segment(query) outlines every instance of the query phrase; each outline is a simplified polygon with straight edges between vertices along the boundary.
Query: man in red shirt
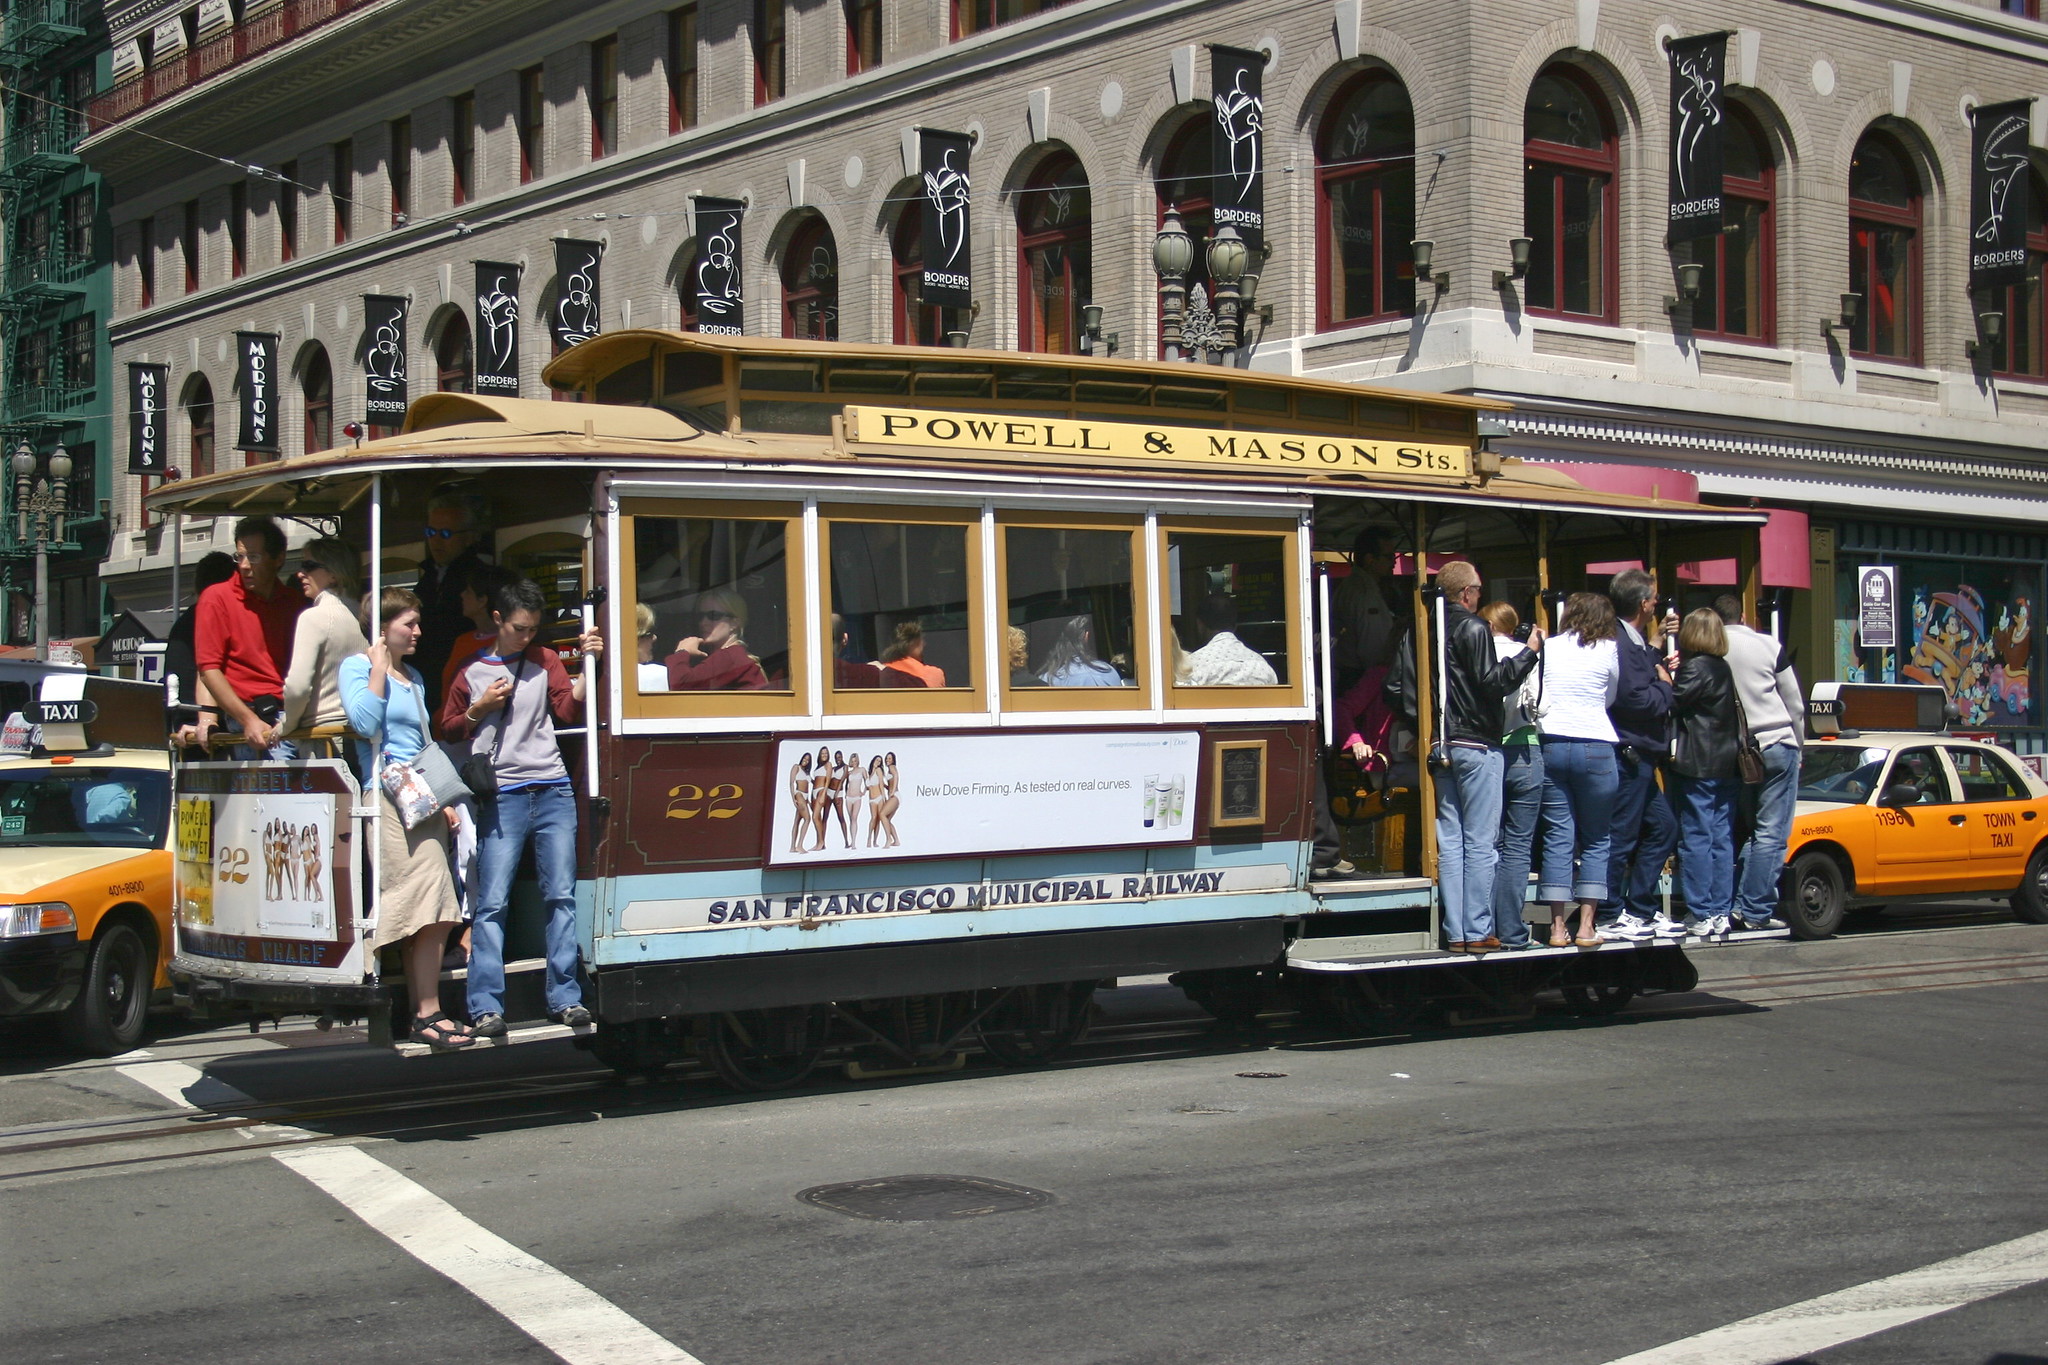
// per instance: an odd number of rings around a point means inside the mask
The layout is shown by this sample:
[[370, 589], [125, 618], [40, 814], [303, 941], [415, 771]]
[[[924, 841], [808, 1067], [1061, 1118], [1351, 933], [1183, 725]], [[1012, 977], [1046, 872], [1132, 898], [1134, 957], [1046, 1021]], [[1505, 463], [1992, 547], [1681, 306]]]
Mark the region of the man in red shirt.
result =
[[[286, 535], [268, 516], [244, 517], [234, 528], [236, 576], [205, 590], [197, 603], [194, 653], [199, 674], [228, 728], [243, 733], [249, 743], [237, 747], [235, 758], [297, 758], [297, 747], [279, 733], [284, 675], [289, 667], [297, 615], [309, 605], [303, 593], [280, 578], [286, 552]], [[202, 741], [213, 726], [202, 713], [200, 730]]]

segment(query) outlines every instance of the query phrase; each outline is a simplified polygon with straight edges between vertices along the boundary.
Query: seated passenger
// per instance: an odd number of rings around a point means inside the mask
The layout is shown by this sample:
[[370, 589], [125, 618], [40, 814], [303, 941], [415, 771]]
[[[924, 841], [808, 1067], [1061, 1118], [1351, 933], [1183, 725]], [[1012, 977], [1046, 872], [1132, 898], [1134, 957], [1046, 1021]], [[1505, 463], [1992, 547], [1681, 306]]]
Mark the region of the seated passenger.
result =
[[670, 690], [759, 690], [768, 686], [766, 674], [749, 653], [743, 639], [747, 613], [746, 603], [738, 594], [724, 589], [712, 589], [699, 595], [697, 615], [700, 634], [682, 639], [665, 661]]
[[[945, 674], [941, 668], [923, 662], [924, 645], [921, 622], [907, 621], [898, 624], [893, 642], [883, 651], [880, 668], [910, 677], [929, 687], [942, 688], [946, 686]], [[884, 678], [887, 686], [891, 680]]]
[[666, 666], [654, 657], [657, 644], [657, 619], [653, 609], [642, 602], [635, 606], [635, 616], [637, 639], [637, 688], [642, 694], [669, 691], [669, 674]]
[[80, 831], [113, 830], [141, 832], [142, 819], [135, 789], [128, 781], [110, 780], [87, 785], [79, 784], [73, 787], [74, 813]]
[[1060, 628], [1057, 636], [1036, 670], [1047, 686], [1058, 687], [1117, 687], [1131, 685], [1110, 665], [1102, 661], [1095, 652], [1091, 616], [1078, 615], [1068, 619]]
[[845, 627], [842, 616], [836, 612], [831, 615], [831, 633], [830, 640], [833, 669], [833, 687], [843, 689], [858, 689], [879, 688], [885, 684], [880, 665], [849, 659], [846, 652], [850, 646], [851, 634]]
[[1196, 608], [1196, 623], [1207, 637], [1206, 642], [1187, 656], [1188, 669], [1185, 686], [1277, 686], [1276, 672], [1265, 658], [1241, 642], [1234, 632], [1237, 621], [1235, 605], [1229, 597], [1219, 594], [1208, 597]]
[[1006, 629], [1007, 656], [1009, 671], [1009, 686], [1013, 688], [1038, 688], [1046, 686], [1045, 680], [1030, 671], [1027, 664], [1028, 646], [1028, 636], [1020, 627], [1011, 626]]

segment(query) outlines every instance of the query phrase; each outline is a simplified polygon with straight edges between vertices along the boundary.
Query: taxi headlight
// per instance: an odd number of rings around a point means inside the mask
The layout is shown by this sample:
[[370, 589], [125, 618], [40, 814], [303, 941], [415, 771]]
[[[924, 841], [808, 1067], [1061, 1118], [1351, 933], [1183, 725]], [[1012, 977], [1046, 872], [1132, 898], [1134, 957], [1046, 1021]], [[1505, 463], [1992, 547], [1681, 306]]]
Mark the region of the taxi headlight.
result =
[[0, 938], [13, 939], [76, 931], [77, 923], [74, 912], [68, 904], [60, 902], [45, 902], [0, 906]]

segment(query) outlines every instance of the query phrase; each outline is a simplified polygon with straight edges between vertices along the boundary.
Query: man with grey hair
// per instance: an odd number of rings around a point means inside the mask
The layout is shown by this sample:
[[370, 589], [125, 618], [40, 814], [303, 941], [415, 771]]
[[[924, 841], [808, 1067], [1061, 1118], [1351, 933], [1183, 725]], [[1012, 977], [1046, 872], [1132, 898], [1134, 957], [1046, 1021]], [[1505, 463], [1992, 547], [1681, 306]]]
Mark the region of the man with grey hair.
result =
[[462, 590], [474, 566], [484, 561], [481, 539], [488, 529], [488, 505], [480, 495], [454, 484], [443, 484], [429, 498], [423, 536], [426, 552], [414, 590], [421, 600], [420, 636], [413, 662], [424, 678], [432, 707], [439, 704], [442, 679], [456, 641], [473, 625], [463, 609]]
[[1779, 885], [1800, 778], [1805, 707], [1798, 680], [1788, 653], [1776, 638], [1759, 633], [1744, 622], [1742, 600], [1732, 593], [1716, 597], [1712, 607], [1725, 623], [1728, 649], [1726, 659], [1744, 719], [1761, 752], [1765, 776], [1760, 785], [1745, 785], [1741, 794], [1745, 809], [1755, 799], [1750, 837], [1738, 848], [1734, 929], [1758, 930], [1784, 927], [1774, 914], [1779, 902]]
[[1654, 573], [1638, 568], [1616, 573], [1607, 590], [1622, 632], [1617, 644], [1620, 682], [1607, 712], [1617, 734], [1618, 786], [1613, 813], [1607, 901], [1598, 909], [1601, 938], [1636, 941], [1659, 937], [1682, 938], [1684, 927], [1658, 914], [1661, 871], [1677, 845], [1678, 831], [1674, 811], [1658, 780], [1659, 767], [1670, 757], [1669, 729], [1674, 687], [1652, 640], [1657, 612], [1657, 583]]
[[1442, 760], [1433, 757], [1439, 888], [1446, 944], [1450, 952], [1487, 953], [1503, 947], [1493, 928], [1493, 889], [1503, 804], [1505, 700], [1535, 668], [1545, 635], [1540, 627], [1532, 629], [1527, 650], [1504, 659], [1497, 656], [1490, 628], [1475, 612], [1481, 601], [1481, 581], [1476, 566], [1461, 560], [1445, 564], [1436, 577], [1447, 604], [1443, 642], [1444, 676], [1439, 680], [1442, 726], [1433, 747]]

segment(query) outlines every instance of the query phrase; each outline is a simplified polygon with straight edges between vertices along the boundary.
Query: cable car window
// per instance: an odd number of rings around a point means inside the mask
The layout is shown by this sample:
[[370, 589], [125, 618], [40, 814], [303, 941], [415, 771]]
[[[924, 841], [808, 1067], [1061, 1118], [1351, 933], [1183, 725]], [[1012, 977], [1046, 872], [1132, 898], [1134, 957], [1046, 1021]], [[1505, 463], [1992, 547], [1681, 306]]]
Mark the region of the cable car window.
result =
[[977, 664], [979, 552], [969, 511], [934, 513], [930, 519], [869, 521], [834, 516], [824, 523], [828, 572], [830, 679], [835, 711], [886, 710], [958, 710], [975, 703], [980, 681]]
[[1138, 684], [1132, 532], [1128, 529], [1097, 529], [1008, 526], [1005, 533], [1007, 683], [1010, 688], [1135, 688]]
[[1285, 542], [1278, 536], [1244, 536], [1168, 532], [1167, 560], [1172, 622], [1173, 680], [1176, 687], [1271, 687], [1289, 683], [1289, 628], [1287, 606], [1287, 558]]
[[652, 617], [639, 639], [639, 693], [767, 692], [793, 695], [792, 638], [788, 542], [794, 538], [785, 520], [726, 517], [642, 517], [634, 518], [632, 540], [636, 573], [637, 608], [645, 607]]

